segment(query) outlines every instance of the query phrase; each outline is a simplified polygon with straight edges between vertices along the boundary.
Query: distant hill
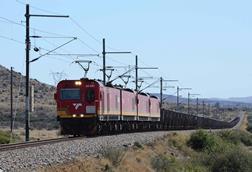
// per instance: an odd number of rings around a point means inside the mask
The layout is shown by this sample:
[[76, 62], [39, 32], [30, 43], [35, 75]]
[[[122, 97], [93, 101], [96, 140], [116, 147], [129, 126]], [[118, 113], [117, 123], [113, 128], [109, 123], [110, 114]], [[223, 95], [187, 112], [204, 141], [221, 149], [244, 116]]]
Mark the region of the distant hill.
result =
[[[55, 87], [41, 82], [35, 79], [31, 79], [30, 82], [34, 87], [34, 93], [35, 111], [31, 115], [31, 127], [38, 128], [52, 128], [56, 127], [56, 114], [55, 103], [53, 97], [55, 91]], [[1, 127], [10, 125], [10, 70], [0, 65], [0, 125]], [[24, 115], [25, 89], [25, 77], [21, 73], [13, 71], [13, 86], [14, 108], [14, 112], [16, 112], [15, 125], [17, 127], [23, 127], [25, 114]]]
[[241, 98], [237, 97], [239, 98], [234, 97], [227, 99], [234, 102], [240, 102], [247, 103], [251, 103], [252, 105], [252, 96], [250, 97], [239, 97]]
[[[199, 98], [199, 102], [202, 102], [204, 100], [205, 103], [213, 105], [217, 103], [218, 103], [222, 106], [231, 107], [247, 107], [252, 108], [252, 97], [242, 97], [240, 98], [230, 98], [226, 99], [212, 98], [207, 98], [203, 99]], [[170, 102], [171, 103], [175, 103], [177, 102], [177, 98], [176, 96], [164, 94], [163, 97], [164, 101]], [[180, 102], [184, 103], [185, 105], [187, 102], [187, 98], [183, 97], [180, 97]], [[193, 98], [189, 100], [191, 103], [196, 104], [196, 100], [197, 99]], [[158, 97], [160, 96], [159, 92], [152, 95], [154, 95]]]

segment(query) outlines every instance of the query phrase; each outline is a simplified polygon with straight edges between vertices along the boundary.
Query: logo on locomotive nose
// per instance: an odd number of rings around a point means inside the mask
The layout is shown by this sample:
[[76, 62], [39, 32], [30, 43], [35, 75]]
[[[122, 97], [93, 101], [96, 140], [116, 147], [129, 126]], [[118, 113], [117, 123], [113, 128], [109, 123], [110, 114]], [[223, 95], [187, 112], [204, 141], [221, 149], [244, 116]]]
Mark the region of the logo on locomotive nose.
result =
[[74, 108], [75, 106], [75, 110], [76, 110], [81, 106], [83, 105], [80, 103], [73, 103]]

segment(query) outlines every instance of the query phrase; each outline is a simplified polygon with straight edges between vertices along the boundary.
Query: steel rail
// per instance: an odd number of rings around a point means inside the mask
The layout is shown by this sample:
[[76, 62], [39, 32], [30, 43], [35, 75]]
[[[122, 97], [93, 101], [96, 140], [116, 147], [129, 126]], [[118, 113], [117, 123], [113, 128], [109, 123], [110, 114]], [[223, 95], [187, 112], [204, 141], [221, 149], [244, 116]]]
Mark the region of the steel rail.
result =
[[0, 145], [0, 152], [12, 150], [17, 149], [32, 147], [40, 146], [49, 144], [53, 144], [62, 142], [67, 141], [71, 141], [84, 138], [85, 137], [62, 137], [64, 138], [47, 139], [45, 140], [33, 141], [18, 143], [4, 144]]

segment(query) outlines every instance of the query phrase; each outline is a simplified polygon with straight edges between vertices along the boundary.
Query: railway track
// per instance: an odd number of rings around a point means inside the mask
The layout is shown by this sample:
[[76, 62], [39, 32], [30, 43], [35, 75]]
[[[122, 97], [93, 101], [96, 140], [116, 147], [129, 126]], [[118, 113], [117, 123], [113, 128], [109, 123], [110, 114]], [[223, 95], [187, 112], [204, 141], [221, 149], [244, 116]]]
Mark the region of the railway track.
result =
[[[44, 140], [34, 141], [19, 143], [10, 144], [6, 144], [0, 145], [0, 152], [11, 150], [24, 148], [31, 147], [39, 146], [48, 144], [52, 144], [61, 142], [77, 140], [84, 138], [87, 138], [82, 136], [83, 137], [67, 137], [59, 138]], [[236, 121], [234, 126], [232, 126], [232, 128], [236, 128], [237, 126], [239, 127], [243, 118], [244, 118], [244, 114], [240, 114], [239, 117], [240, 117], [238, 122]], [[129, 133], [133, 131], [131, 131], [125, 132], [114, 133], [112, 132], [104, 133], [100, 133], [98, 136], [112, 135], [115, 134]], [[197, 127], [195, 128], [183, 128], [183, 130], [197, 129]], [[152, 130], [155, 131], [160, 131], [163, 129], [158, 129], [160, 130]], [[182, 128], [177, 128], [178, 130], [182, 130]], [[166, 130], [173, 130], [167, 128]], [[134, 131], [135, 132], [139, 132], [141, 131]], [[141, 132], [146, 132], [147, 131], [143, 131]], [[219, 129], [217, 128], [219, 127], [215, 128], [216, 129]], [[220, 129], [222, 129], [222, 128], [218, 128]], [[205, 129], [207, 129], [206, 127]], [[164, 129], [162, 130], [164, 131]]]
[[7, 151], [17, 149], [32, 147], [44, 145], [49, 144], [59, 143], [60, 142], [71, 141], [83, 138], [85, 137], [63, 137], [65, 138], [48, 139], [46, 140], [32, 141], [19, 143], [7, 144], [0, 145], [0, 152], [5, 151]]

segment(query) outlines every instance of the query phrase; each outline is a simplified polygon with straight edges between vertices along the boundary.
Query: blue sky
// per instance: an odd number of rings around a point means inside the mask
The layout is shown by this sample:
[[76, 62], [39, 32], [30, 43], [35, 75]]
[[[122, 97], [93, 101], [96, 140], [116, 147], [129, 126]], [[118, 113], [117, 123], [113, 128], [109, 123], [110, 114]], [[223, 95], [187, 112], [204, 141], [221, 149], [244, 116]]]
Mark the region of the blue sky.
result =
[[[129, 65], [134, 65], [134, 55], [138, 54], [140, 59], [139, 64], [143, 66], [157, 66], [159, 70], [140, 71], [140, 76], [151, 76], [158, 77], [162, 76], [167, 79], [178, 79], [181, 87], [193, 87], [192, 93], [198, 93], [205, 97], [228, 97], [251, 96], [252, 76], [250, 69], [252, 62], [251, 56], [252, 34], [252, 13], [251, 8], [252, 2], [248, 0], [237, 1], [233, 0], [205, 0], [178, 0], [174, 1], [166, 0], [141, 0], [135, 1], [131, 0], [123, 1], [110, 0], [102, 1], [94, 0], [90, 1], [44, 0], [17, 1], [13, 0], [1, 0], [0, 16], [19, 23], [24, 22], [25, 6], [19, 2], [29, 3], [36, 8], [31, 8], [31, 14], [45, 14], [50, 12], [70, 15], [71, 19], [57, 19], [31, 18], [31, 25], [31, 34], [54, 37], [58, 35], [39, 32], [38, 29], [68, 36], [76, 36], [88, 45], [91, 49], [86, 46], [78, 40], [57, 51], [59, 53], [100, 53], [102, 48], [101, 41], [105, 37], [108, 51], [120, 50], [134, 52], [130, 55], [111, 55], [107, 57], [108, 65], [122, 66]], [[1, 38], [3, 36], [24, 42], [25, 32], [24, 27], [8, 22], [0, 17], [0, 26], [1, 64], [7, 67], [13, 66], [18, 71], [24, 73], [24, 45], [5, 39]], [[52, 72], [65, 72], [65, 77], [77, 79], [83, 76], [82, 70], [75, 64], [70, 63], [77, 57], [46, 56], [31, 64], [31, 76], [43, 82], [53, 84]], [[35, 46], [49, 50], [68, 41], [70, 39], [61, 39], [43, 38], [30, 41]], [[101, 78], [102, 74], [98, 70], [102, 64], [101, 58], [95, 57], [84, 58], [95, 60], [88, 75], [93, 78]], [[74, 24], [73, 20], [77, 22], [100, 42], [95, 40]], [[31, 51], [31, 59], [36, 58], [39, 54]], [[117, 69], [115, 76], [126, 69]], [[171, 89], [165, 93], [171, 94], [176, 91]], [[150, 89], [151, 92], [158, 92], [158, 89]], [[38, 7], [47, 11], [39, 10]], [[152, 79], [146, 82], [151, 83]], [[41, 53], [46, 52], [41, 49]]]

